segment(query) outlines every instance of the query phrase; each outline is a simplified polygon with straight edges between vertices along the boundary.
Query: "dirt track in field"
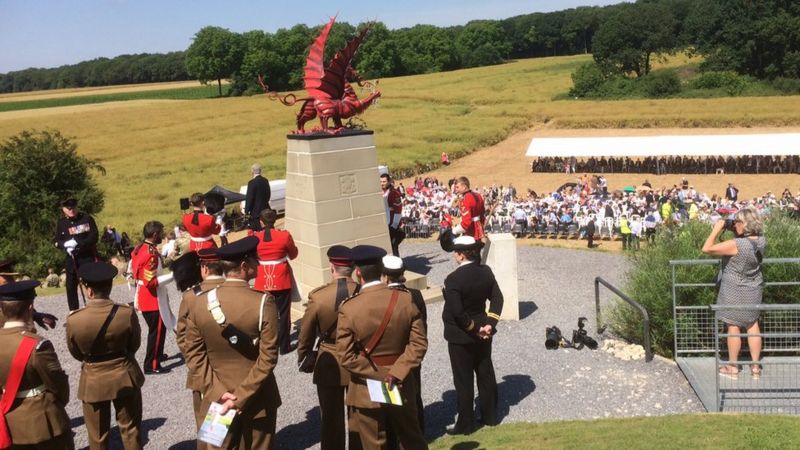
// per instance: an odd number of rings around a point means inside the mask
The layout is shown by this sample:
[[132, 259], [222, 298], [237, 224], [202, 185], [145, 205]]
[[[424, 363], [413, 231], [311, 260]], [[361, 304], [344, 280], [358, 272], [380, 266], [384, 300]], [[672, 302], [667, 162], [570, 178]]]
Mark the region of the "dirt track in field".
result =
[[[540, 126], [516, 134], [497, 144], [453, 161], [450, 165], [426, 174], [442, 181], [459, 176], [467, 176], [473, 186], [502, 185], [513, 184], [521, 194], [530, 188], [539, 193], [550, 192], [566, 182], [574, 182], [582, 174], [568, 175], [557, 173], [530, 173], [531, 158], [524, 156], [532, 137], [649, 136], [678, 134], [687, 135], [710, 134], [755, 134], [793, 132], [800, 132], [800, 128], [735, 128], [713, 129], [583, 129], [575, 130], [551, 128]], [[685, 177], [699, 192], [723, 194], [728, 182], [733, 182], [740, 190], [740, 198], [759, 196], [769, 191], [779, 196], [787, 187], [794, 193], [800, 190], [800, 175], [767, 174], [751, 175], [726, 174], [722, 175], [703, 175], [689, 174]], [[684, 175], [672, 174], [657, 176], [649, 174], [606, 174], [610, 190], [620, 189], [626, 186], [638, 186], [647, 178], [655, 188], [680, 184]], [[405, 186], [414, 179], [404, 179]]]

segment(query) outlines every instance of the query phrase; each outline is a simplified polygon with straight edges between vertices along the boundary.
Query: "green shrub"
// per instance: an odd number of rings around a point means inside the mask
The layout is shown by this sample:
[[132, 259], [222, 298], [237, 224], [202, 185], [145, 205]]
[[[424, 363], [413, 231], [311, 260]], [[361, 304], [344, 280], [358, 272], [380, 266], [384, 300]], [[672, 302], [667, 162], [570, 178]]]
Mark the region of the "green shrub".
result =
[[740, 75], [732, 71], [709, 71], [701, 74], [691, 82], [691, 86], [696, 89], [723, 89], [728, 95], [735, 96], [741, 94], [751, 81], [749, 77]]
[[681, 82], [676, 70], [665, 70], [655, 71], [640, 79], [639, 81], [643, 86], [644, 91], [649, 98], [665, 98], [676, 94], [681, 91]]
[[[662, 227], [657, 236], [656, 245], [645, 247], [630, 256], [630, 268], [626, 275], [624, 291], [647, 310], [651, 320], [651, 341], [655, 352], [664, 356], [671, 357], [673, 349], [673, 313], [670, 260], [687, 259], [708, 259], [700, 250], [712, 227], [706, 223], [692, 222], [682, 227]], [[780, 213], [776, 213], [765, 221], [765, 234], [768, 244], [765, 258], [800, 257], [800, 222]], [[625, 303], [620, 301], [612, 303], [604, 314], [613, 332], [618, 335], [637, 343], [642, 343], [642, 323], [639, 314]], [[677, 283], [711, 283], [719, 268], [715, 265], [698, 266], [679, 266], [676, 275]], [[676, 302], [680, 305], [708, 305], [716, 302], [716, 291], [710, 287], [698, 288], [681, 288], [676, 291]], [[764, 290], [764, 303], [797, 303], [800, 299], [800, 286], [770, 286]], [[764, 268], [765, 281], [800, 281], [800, 273], [796, 264], [766, 264]]]
[[780, 93], [788, 95], [800, 95], [800, 79], [779, 77], [775, 79], [770, 82], [771, 86], [778, 90]]
[[98, 161], [78, 155], [77, 145], [56, 131], [38, 131], [32, 130], [19, 133], [0, 144], [0, 237], [0, 258], [17, 260], [17, 270], [32, 277], [43, 277], [47, 272], [47, 268], [52, 267], [58, 273], [64, 262], [64, 254], [52, 245], [57, 220], [62, 215], [60, 201], [71, 195], [78, 199], [81, 210], [93, 215], [103, 209], [104, 195], [97, 185], [92, 172], [106, 173]]
[[568, 94], [573, 97], [593, 97], [597, 96], [606, 80], [606, 76], [598, 65], [593, 62], [580, 65], [572, 75], [573, 85]]

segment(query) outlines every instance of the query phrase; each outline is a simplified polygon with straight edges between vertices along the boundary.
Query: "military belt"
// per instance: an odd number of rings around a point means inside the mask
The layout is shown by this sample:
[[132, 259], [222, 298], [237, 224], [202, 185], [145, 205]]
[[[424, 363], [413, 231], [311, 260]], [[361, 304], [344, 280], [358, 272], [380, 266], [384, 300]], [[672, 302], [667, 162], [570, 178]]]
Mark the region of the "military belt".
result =
[[393, 365], [402, 354], [396, 354], [394, 355], [371, 355], [370, 358], [376, 365], [387, 367]]
[[43, 383], [42, 385], [30, 389], [24, 390], [20, 390], [17, 392], [15, 397], [19, 399], [32, 398], [44, 394], [46, 387]]
[[102, 355], [88, 355], [84, 357], [84, 362], [91, 363], [99, 363], [121, 358], [124, 358], [128, 356], [127, 353], [122, 353], [116, 352], [118, 353], [113, 353]]

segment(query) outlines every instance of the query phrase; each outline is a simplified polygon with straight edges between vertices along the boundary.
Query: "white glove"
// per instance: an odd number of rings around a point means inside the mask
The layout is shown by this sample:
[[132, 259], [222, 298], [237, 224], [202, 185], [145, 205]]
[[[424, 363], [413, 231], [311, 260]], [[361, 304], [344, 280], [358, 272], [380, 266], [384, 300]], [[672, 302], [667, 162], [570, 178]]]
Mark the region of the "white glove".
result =
[[73, 256], [73, 253], [75, 249], [75, 247], [65, 247], [65, 249], [68, 254], [68, 255]]
[[464, 232], [465, 230], [461, 225], [460, 223], [452, 227], [452, 231], [454, 235], [462, 235]]
[[222, 225], [224, 221], [225, 213], [224, 209], [223, 211], [219, 212], [216, 217], [215, 222], [218, 225]]
[[64, 242], [63, 247], [66, 249], [73, 249], [77, 247], [77, 242], [74, 238]]

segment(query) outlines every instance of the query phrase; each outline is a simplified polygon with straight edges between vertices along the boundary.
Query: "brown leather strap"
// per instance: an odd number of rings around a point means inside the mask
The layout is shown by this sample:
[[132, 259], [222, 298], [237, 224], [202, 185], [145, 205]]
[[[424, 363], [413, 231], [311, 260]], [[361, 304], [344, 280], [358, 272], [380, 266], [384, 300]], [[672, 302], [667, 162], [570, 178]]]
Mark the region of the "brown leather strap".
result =
[[371, 356], [371, 360], [376, 364], [380, 366], [388, 367], [393, 365], [402, 354], [396, 354], [394, 355], [389, 355]]
[[366, 353], [368, 357], [379, 343], [384, 334], [396, 305], [399, 295], [399, 291], [394, 290], [391, 297], [382, 321], [379, 327], [372, 336], [368, 343], [364, 348], [365, 353]]

